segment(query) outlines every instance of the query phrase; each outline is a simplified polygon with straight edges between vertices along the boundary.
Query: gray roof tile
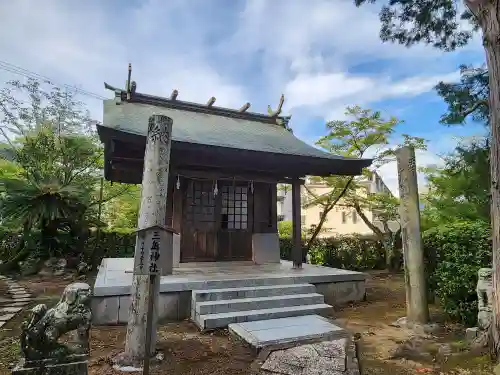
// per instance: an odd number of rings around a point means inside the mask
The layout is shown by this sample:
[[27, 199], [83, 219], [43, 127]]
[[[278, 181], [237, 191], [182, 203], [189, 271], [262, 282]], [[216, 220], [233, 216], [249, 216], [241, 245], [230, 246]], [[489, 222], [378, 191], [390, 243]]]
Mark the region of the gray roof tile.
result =
[[317, 149], [300, 140], [281, 126], [260, 122], [201, 113], [184, 111], [144, 104], [130, 103], [125, 102], [118, 104], [113, 100], [104, 100], [104, 126], [131, 133], [142, 135], [146, 135], [148, 120], [151, 115], [156, 114], [166, 115], [173, 119], [173, 132], [172, 139], [175, 141], [263, 152], [287, 154], [338, 160], [347, 158], [330, 154]]

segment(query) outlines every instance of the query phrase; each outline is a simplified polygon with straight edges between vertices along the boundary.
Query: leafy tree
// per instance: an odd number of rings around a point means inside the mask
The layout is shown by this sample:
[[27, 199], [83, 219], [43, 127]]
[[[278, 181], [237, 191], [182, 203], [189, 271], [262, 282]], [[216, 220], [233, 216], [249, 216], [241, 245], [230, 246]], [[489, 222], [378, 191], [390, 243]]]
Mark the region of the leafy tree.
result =
[[[140, 185], [132, 185], [122, 194], [111, 200], [106, 201], [103, 208], [103, 219], [110, 228], [136, 228], [137, 226], [140, 201]], [[112, 191], [108, 191], [117, 184], [110, 186], [105, 186], [105, 197], [110, 195]]]
[[[381, 117], [381, 112], [368, 110], [357, 107], [347, 107], [346, 114], [352, 120], [332, 121], [327, 123], [328, 134], [318, 140], [317, 145], [329, 152], [348, 157], [364, 157], [369, 150], [374, 150], [373, 166], [378, 167], [395, 159], [394, 150], [390, 148], [390, 138], [396, 126], [402, 122], [394, 117], [387, 120]], [[348, 206], [362, 213], [361, 217], [385, 245], [389, 263], [391, 257], [393, 244], [392, 233], [387, 234], [375, 225], [371, 221], [364, 213], [364, 209], [374, 206], [379, 213], [383, 211], [388, 219], [390, 215], [389, 211], [384, 208], [381, 202], [390, 203], [387, 195], [371, 195], [366, 189], [365, 180], [371, 176], [372, 172], [366, 170], [362, 179], [351, 176], [334, 176], [313, 178], [313, 181], [324, 184], [329, 188], [327, 192], [322, 194], [316, 194], [314, 190], [306, 186], [307, 198], [305, 207], [314, 206], [320, 206], [322, 210], [318, 224], [314, 227], [307, 243], [308, 251], [322, 229], [329, 213], [337, 205]], [[403, 145], [411, 145], [420, 149], [425, 148], [424, 139], [403, 135]], [[394, 213], [398, 212], [394, 208]]]
[[[0, 157], [0, 162], [10, 168], [0, 173], [0, 215], [3, 224], [20, 227], [23, 231], [23, 239], [27, 238], [35, 231], [39, 231], [41, 235], [41, 257], [53, 256], [62, 250], [57, 237], [58, 231], [67, 231], [74, 240], [73, 247], [79, 247], [90, 226], [99, 225], [96, 221], [96, 211], [100, 198], [98, 187], [103, 164], [103, 150], [92, 130], [88, 127], [89, 121], [86, 113], [68, 92], [64, 92], [56, 88], [49, 92], [45, 92], [38, 81], [29, 81], [25, 83], [14, 81], [6, 88], [0, 90], [0, 108], [1, 112], [0, 133], [4, 136], [9, 152], [3, 152]], [[11, 268], [29, 254], [30, 250], [23, 240], [16, 255], [5, 263], [2, 268]], [[108, 190], [102, 201], [110, 200], [128, 190], [127, 186], [116, 185]]]
[[456, 221], [477, 221], [488, 222], [490, 217], [490, 201], [489, 160], [488, 161], [489, 149], [486, 140], [479, 140], [465, 145], [459, 145], [452, 154], [446, 157], [444, 168], [427, 168], [428, 191], [425, 198], [425, 204], [423, 212], [423, 219], [427, 226], [435, 226], [452, 223]]
[[489, 107], [488, 103], [489, 89], [489, 78], [487, 69], [484, 67], [475, 67], [463, 65], [460, 67], [461, 77], [460, 82], [456, 83], [450, 83], [440, 82], [436, 87], [437, 92], [444, 100], [448, 106], [446, 114], [441, 117], [441, 123], [448, 125], [463, 124], [467, 118], [473, 118], [471, 120], [489, 125]]
[[[453, 50], [464, 45], [470, 41], [474, 31], [480, 31], [482, 35], [482, 42], [485, 50], [488, 73], [489, 93], [488, 99], [489, 109], [489, 121], [491, 128], [490, 160], [491, 188], [491, 213], [493, 254], [492, 261], [494, 272], [494, 290], [500, 290], [500, 277], [496, 274], [500, 267], [500, 114], [500, 50], [498, 41], [500, 36], [500, 0], [421, 0], [417, 1], [397, 0], [383, 1], [384, 5], [380, 14], [381, 26], [380, 36], [383, 41], [391, 41], [410, 46], [416, 43], [425, 43], [446, 51]], [[500, 358], [500, 293], [494, 293], [493, 309], [492, 342], [495, 354]], [[463, 29], [458, 18], [471, 21], [473, 29], [469, 31]], [[359, 6], [365, 3], [373, 3], [377, 0], [354, 0], [355, 4]], [[465, 4], [465, 8], [458, 17], [458, 10]]]

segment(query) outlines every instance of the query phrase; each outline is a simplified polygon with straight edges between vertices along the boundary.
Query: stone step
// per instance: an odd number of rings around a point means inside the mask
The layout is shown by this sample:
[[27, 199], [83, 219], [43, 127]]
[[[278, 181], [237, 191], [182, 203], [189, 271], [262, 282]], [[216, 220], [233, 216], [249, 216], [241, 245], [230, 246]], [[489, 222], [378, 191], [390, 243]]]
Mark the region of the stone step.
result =
[[305, 294], [298, 294], [282, 295], [262, 297], [246, 298], [226, 300], [199, 302], [195, 304], [195, 311], [197, 315], [202, 315], [223, 313], [263, 309], [297, 306], [312, 305], [320, 304], [324, 303], [324, 299], [323, 295], [316, 293], [309, 293]]
[[281, 318], [306, 315], [315, 314], [322, 314], [327, 312], [333, 307], [323, 303], [319, 304], [302, 306], [294, 306], [255, 310], [241, 311], [215, 314], [199, 315], [196, 317], [195, 322], [201, 330], [207, 330], [226, 327], [232, 323], [237, 323], [260, 320]]
[[298, 344], [310, 340], [317, 339], [322, 341], [342, 338], [348, 335], [344, 329], [335, 325], [326, 318], [316, 315], [301, 316], [282, 318], [230, 324], [228, 327], [230, 333], [242, 339], [255, 349], [260, 350], [264, 348], [291, 343]]
[[[295, 284], [297, 280], [301, 279], [298, 277], [292, 276], [282, 277], [284, 276], [266, 277], [258, 277], [250, 276], [246, 277], [242, 276], [242, 278], [227, 279], [213, 280], [208, 280], [203, 283], [203, 289], [208, 290], [226, 288], [230, 287], [233, 288], [258, 287], [263, 286], [290, 285]], [[301, 285], [305, 282], [300, 282]]]
[[266, 297], [297, 294], [315, 293], [317, 288], [312, 284], [290, 284], [288, 285], [274, 285], [258, 286], [235, 288], [214, 289], [206, 290], [194, 290], [192, 293], [192, 297], [193, 303], [209, 301], [215, 301], [247, 298]]

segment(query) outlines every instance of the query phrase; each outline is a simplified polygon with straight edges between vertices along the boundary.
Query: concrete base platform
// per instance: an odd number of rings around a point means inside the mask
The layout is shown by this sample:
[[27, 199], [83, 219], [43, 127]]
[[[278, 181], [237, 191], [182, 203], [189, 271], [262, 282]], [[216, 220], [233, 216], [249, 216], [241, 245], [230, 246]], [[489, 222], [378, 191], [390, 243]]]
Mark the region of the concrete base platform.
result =
[[324, 341], [337, 339], [346, 337], [347, 333], [344, 329], [329, 322], [326, 318], [316, 315], [308, 315], [304, 316], [292, 317], [277, 319], [272, 319], [241, 323], [229, 324], [229, 331], [244, 341], [254, 349], [259, 350], [266, 348], [281, 347], [282, 345], [291, 343], [298, 344], [305, 341], [316, 340]]
[[[314, 284], [316, 291], [324, 296], [325, 303], [333, 306], [361, 300], [365, 297], [365, 274], [358, 272], [306, 264], [299, 270], [293, 269], [291, 262], [281, 260], [281, 263], [272, 263], [261, 265], [257, 265], [252, 262], [181, 263], [179, 267], [174, 269], [173, 275], [161, 277], [158, 318], [161, 320], [178, 321], [190, 318], [192, 309], [192, 291], [234, 288], [248, 288], [264, 286], [289, 286], [295, 284]], [[94, 324], [101, 325], [123, 324], [127, 323], [132, 281], [133, 258], [107, 258], [102, 261], [94, 286], [93, 295], [93, 312]]]

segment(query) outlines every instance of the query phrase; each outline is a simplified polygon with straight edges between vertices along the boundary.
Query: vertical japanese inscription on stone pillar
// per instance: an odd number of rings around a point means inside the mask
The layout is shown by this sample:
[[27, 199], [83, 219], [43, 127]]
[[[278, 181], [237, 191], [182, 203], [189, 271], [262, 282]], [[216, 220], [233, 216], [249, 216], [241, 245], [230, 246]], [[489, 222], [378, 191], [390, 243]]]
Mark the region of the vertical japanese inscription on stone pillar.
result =
[[402, 237], [405, 267], [406, 296], [407, 302], [407, 314], [410, 321], [418, 323], [427, 323], [429, 319], [423, 250], [420, 226], [420, 214], [417, 177], [415, 154], [414, 148], [410, 147], [403, 147], [396, 152], [397, 157], [398, 175], [400, 202], [400, 219], [402, 230]]
[[[164, 269], [158, 266], [158, 260], [164, 256], [173, 256], [171, 250], [165, 245], [164, 234], [156, 226], [163, 228], [165, 224], [167, 199], [167, 192], [172, 128], [173, 122], [171, 118], [161, 115], [152, 115], [148, 121], [148, 132], [145, 151], [141, 197], [135, 255], [131, 299], [127, 329], [125, 351], [116, 362], [122, 365], [139, 364], [145, 356], [146, 326], [149, 296], [153, 294], [154, 308], [157, 309], [157, 298], [159, 291], [159, 283], [160, 277], [156, 277], [154, 285], [150, 285], [150, 273], [172, 274], [172, 269]], [[154, 314], [151, 342], [151, 351], [154, 352], [156, 339], [156, 322], [157, 314]], [[152, 294], [149, 287], [153, 288]], [[167, 262], [170, 266], [173, 262]]]

